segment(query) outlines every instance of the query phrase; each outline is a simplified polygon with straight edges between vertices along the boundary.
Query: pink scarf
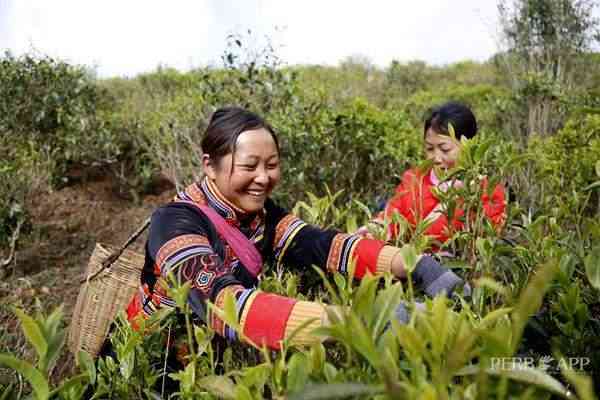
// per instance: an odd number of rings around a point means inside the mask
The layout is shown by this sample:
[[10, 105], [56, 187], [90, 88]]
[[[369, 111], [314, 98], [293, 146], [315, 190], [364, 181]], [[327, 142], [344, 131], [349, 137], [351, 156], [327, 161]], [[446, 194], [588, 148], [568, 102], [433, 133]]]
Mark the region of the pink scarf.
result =
[[186, 203], [194, 205], [201, 210], [204, 215], [206, 215], [215, 227], [218, 233], [224, 238], [240, 261], [255, 279], [261, 271], [263, 262], [260, 254], [254, 245], [248, 238], [244, 236], [240, 230], [230, 225], [214, 210], [209, 206], [201, 205], [186, 201]]

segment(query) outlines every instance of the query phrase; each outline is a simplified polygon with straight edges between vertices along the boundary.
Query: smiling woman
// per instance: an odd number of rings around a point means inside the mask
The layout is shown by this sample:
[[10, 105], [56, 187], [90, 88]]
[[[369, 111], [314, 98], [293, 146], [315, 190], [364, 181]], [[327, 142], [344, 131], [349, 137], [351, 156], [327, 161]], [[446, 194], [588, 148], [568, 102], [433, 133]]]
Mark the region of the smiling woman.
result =
[[213, 180], [220, 192], [242, 211], [248, 213], [255, 213], [262, 209], [267, 198], [280, 180], [280, 172], [279, 149], [273, 133], [265, 127], [253, 130], [247, 130], [238, 135], [235, 145], [235, 152], [221, 157], [211, 155], [214, 151], [208, 139], [203, 145], [203, 149], [208, 152], [203, 155], [203, 165], [206, 176]]
[[[146, 261], [142, 275], [141, 289], [128, 305], [128, 319], [134, 325], [164, 307], [174, 307], [175, 303], [159, 280], [171, 274], [182, 283], [191, 282], [188, 301], [197, 323], [210, 325], [219, 335], [230, 340], [242, 340], [257, 347], [280, 348], [282, 341], [296, 331], [291, 344], [308, 344], [322, 339], [313, 334], [314, 328], [328, 324], [326, 306], [315, 302], [301, 301], [260, 291], [256, 287], [264, 260], [283, 267], [307, 268], [316, 265], [331, 272], [347, 272], [352, 261], [356, 264], [354, 274], [358, 278], [371, 274], [390, 272], [397, 277], [405, 277], [404, 267], [397, 248], [378, 241], [309, 225], [275, 204], [269, 197], [280, 179], [280, 155], [278, 141], [273, 129], [260, 116], [240, 108], [230, 107], [217, 110], [212, 117], [202, 142], [204, 179], [191, 185], [177, 195], [173, 202], [160, 208], [153, 214], [146, 250]], [[461, 279], [429, 257], [421, 257], [411, 277], [431, 296], [443, 293], [450, 294], [457, 287], [462, 287]], [[221, 309], [228, 294], [234, 295], [239, 329], [235, 330], [206, 308], [208, 300]]]
[[[436, 195], [436, 191], [447, 192], [451, 187], [462, 188], [464, 183], [456, 179], [443, 181], [440, 177], [455, 166], [462, 148], [461, 139], [472, 139], [477, 133], [478, 128], [476, 119], [470, 108], [463, 104], [451, 101], [432, 108], [424, 123], [424, 147], [426, 159], [432, 163], [432, 168], [425, 170], [414, 168], [404, 172], [401, 183], [396, 189], [394, 196], [387, 202], [385, 209], [372, 222], [383, 225], [385, 221], [392, 221], [395, 214], [402, 216], [413, 229], [424, 220], [428, 225], [423, 233], [432, 239], [435, 250], [452, 238], [453, 233], [465, 229], [465, 211], [458, 206], [450, 218], [447, 208]], [[504, 188], [498, 184], [491, 193], [484, 189], [481, 198], [481, 204], [484, 214], [497, 230], [501, 229], [506, 218], [506, 202]], [[398, 224], [390, 223], [388, 226], [390, 238], [396, 238], [399, 233]], [[358, 232], [368, 237], [368, 230], [364, 226]], [[487, 180], [484, 176], [481, 183], [483, 188], [487, 189]], [[462, 199], [455, 199], [460, 203]]]

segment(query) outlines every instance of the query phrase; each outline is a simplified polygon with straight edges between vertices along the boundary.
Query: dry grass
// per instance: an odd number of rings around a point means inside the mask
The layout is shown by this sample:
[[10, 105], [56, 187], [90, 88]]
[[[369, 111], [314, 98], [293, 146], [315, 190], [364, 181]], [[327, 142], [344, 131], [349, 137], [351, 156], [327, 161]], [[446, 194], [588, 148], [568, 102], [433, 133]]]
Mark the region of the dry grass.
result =
[[[28, 360], [33, 360], [33, 354], [20, 330], [18, 321], [10, 309], [14, 306], [22, 308], [29, 312], [39, 309], [47, 314], [62, 303], [65, 315], [64, 324], [69, 324], [73, 308], [78, 294], [80, 277], [96, 242], [121, 244], [158, 205], [168, 202], [173, 196], [172, 190], [161, 194], [143, 197], [141, 205], [119, 197], [116, 183], [108, 176], [96, 176], [94, 179], [55, 191], [41, 193], [31, 198], [28, 207], [32, 217], [33, 231], [21, 240], [15, 259], [11, 266], [12, 272], [0, 282], [0, 352], [9, 352]], [[52, 374], [52, 379], [58, 381], [70, 374], [73, 367], [73, 359], [65, 348]], [[0, 370], [0, 385], [15, 379], [15, 375], [6, 370]], [[143, 251], [144, 237], [131, 246], [139, 251]]]

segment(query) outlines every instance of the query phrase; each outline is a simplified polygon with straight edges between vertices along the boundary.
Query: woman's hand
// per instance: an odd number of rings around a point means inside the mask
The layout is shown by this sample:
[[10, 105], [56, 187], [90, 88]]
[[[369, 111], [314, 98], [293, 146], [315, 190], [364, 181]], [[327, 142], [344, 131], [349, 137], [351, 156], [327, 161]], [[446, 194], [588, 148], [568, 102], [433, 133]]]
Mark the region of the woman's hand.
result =
[[375, 239], [375, 238], [370, 232], [367, 226], [365, 225], [363, 226], [362, 226], [354, 233], [364, 238], [371, 239]]
[[[444, 267], [430, 256], [419, 255], [415, 269], [412, 271], [411, 276], [415, 283], [423, 289], [428, 296], [433, 297], [443, 293], [448, 296], [452, 296], [455, 291], [464, 296], [470, 296], [471, 292], [471, 287], [452, 271]], [[397, 252], [391, 262], [391, 272], [398, 278], [406, 278], [406, 271], [403, 264], [400, 252]], [[462, 293], [459, 292], [462, 288]]]
[[401, 279], [406, 277], [406, 273], [400, 252], [398, 251], [392, 259], [391, 264], [391, 271], [393, 275], [397, 278], [401, 278]]

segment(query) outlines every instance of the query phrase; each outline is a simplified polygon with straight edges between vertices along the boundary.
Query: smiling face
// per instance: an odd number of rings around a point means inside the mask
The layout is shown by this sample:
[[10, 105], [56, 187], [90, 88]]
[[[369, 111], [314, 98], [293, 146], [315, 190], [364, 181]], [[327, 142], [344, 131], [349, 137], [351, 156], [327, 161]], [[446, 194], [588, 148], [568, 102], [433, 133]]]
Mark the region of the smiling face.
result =
[[440, 134], [429, 128], [425, 136], [425, 148], [426, 158], [433, 161], [434, 167], [437, 169], [442, 169], [446, 170], [452, 168], [455, 164], [460, 153], [461, 147], [460, 142], [447, 135]]
[[207, 153], [203, 155], [203, 165], [205, 174], [211, 179], [223, 196], [235, 206], [248, 213], [255, 213], [263, 209], [266, 200], [280, 179], [280, 166], [279, 151], [271, 133], [263, 128], [244, 131], [237, 138], [235, 153], [228, 153], [217, 161], [211, 160]]

